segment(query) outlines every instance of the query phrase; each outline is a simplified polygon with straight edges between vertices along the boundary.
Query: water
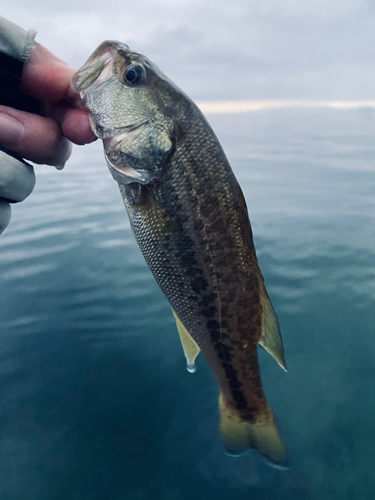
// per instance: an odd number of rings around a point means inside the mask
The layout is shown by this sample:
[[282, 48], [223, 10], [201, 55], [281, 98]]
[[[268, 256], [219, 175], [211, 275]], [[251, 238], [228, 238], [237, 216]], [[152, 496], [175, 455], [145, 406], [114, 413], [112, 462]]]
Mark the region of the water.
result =
[[13, 221], [0, 240], [1, 309], [0, 356], [0, 499], [5, 500], [156, 500], [245, 499], [264, 500], [367, 499], [375, 497], [375, 416], [374, 265], [375, 243], [375, 113], [365, 109], [348, 111], [326, 110], [276, 110], [237, 115], [216, 115], [209, 118], [224, 145], [247, 200], [260, 264], [282, 328], [289, 371], [286, 375], [266, 352], [259, 350], [266, 394], [277, 416], [291, 456], [292, 468], [287, 472], [270, 469], [255, 452], [235, 459], [223, 454], [218, 427], [217, 386], [201, 354], [197, 359], [197, 373], [189, 374], [169, 305], [155, 283], [134, 241], [117, 187], [104, 163], [100, 144], [78, 149], [63, 172], [39, 166], [37, 188], [27, 201], [15, 207]]

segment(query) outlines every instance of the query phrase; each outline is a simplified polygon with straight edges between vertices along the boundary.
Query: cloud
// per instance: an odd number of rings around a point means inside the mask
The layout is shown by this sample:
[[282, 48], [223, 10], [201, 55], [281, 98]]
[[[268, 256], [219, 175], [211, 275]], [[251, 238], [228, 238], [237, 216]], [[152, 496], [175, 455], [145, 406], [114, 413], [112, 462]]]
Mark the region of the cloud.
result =
[[364, 0], [306, 0], [300, 3], [293, 0], [221, 0], [201, 2], [197, 0], [141, 0], [137, 2], [113, 0], [102, 1], [70, 0], [50, 5], [41, 0], [36, 0], [31, 4], [25, 0], [19, 0], [3, 8], [3, 15], [26, 27], [33, 27], [39, 31], [38, 40], [75, 67], [79, 67], [102, 40], [109, 39], [120, 39], [138, 51], [144, 53], [193, 97], [201, 99], [240, 99], [289, 97], [355, 99], [372, 99], [375, 87], [375, 73], [370, 70], [375, 58], [373, 35], [375, 31], [375, 13], [371, 3]]

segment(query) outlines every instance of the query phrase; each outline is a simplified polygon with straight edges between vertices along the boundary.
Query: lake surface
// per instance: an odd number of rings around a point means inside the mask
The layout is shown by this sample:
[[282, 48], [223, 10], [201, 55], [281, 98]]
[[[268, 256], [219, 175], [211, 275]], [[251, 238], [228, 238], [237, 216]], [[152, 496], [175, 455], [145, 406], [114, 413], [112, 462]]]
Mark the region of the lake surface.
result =
[[208, 116], [227, 153], [247, 200], [260, 265], [281, 326], [289, 371], [285, 374], [268, 354], [259, 349], [263, 381], [267, 397], [276, 414], [291, 456], [291, 470], [281, 471], [268, 467], [255, 452], [236, 458], [224, 455], [218, 425], [218, 389], [202, 355], [198, 356], [196, 373], [189, 375], [169, 305], [155, 283], [133, 239], [118, 188], [107, 170], [99, 143], [77, 150], [63, 172], [38, 166], [37, 188], [27, 201], [14, 207], [12, 224], [0, 238], [0, 395], [0, 499], [5, 500], [243, 500], [375, 499], [375, 267], [375, 114], [373, 110], [289, 110]]

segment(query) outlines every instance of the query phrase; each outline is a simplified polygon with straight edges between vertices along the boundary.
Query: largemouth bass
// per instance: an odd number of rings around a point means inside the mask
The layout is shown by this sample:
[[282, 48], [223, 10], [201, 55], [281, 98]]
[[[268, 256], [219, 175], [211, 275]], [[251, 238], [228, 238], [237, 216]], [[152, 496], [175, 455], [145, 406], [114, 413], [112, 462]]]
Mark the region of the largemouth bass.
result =
[[286, 367], [278, 322], [264, 284], [264, 280], [258, 265], [245, 199], [221, 146], [210, 126], [196, 105], [146, 57], [130, 50], [126, 44], [107, 40], [99, 46], [73, 78], [72, 87], [89, 111], [92, 129], [103, 141], [106, 161], [114, 178], [118, 183], [135, 238], [154, 277], [172, 306], [190, 372], [194, 370], [195, 357], [202, 351], [214, 374], [220, 389], [221, 428], [225, 446], [229, 453], [236, 455], [254, 447], [273, 464], [285, 466], [287, 453], [274, 415], [266, 400], [262, 387], [256, 344], [261, 344], [286, 371]]

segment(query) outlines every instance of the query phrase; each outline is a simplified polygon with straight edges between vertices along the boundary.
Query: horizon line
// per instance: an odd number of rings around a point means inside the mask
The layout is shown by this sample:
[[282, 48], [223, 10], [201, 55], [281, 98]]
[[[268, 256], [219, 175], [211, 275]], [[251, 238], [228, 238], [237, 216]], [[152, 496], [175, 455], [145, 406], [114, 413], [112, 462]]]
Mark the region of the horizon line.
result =
[[238, 113], [242, 113], [261, 110], [288, 108], [322, 108], [345, 109], [368, 108], [375, 108], [375, 100], [320, 100], [298, 99], [264, 99], [260, 100], [234, 100], [212, 101], [197, 101], [196, 103], [202, 112], [213, 114]]

